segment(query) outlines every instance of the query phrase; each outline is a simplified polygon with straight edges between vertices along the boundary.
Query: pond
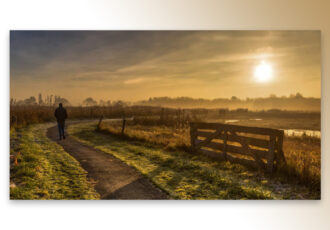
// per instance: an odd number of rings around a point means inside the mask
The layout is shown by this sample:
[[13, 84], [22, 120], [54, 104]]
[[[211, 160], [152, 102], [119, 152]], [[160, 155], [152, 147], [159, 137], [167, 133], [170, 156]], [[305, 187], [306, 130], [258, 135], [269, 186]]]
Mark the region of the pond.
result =
[[[321, 136], [321, 132], [318, 130], [299, 129], [283, 129], [286, 136], [295, 136], [299, 137], [304, 136], [320, 138]], [[240, 120], [232, 119], [228, 120], [225, 120], [225, 123], [235, 123], [240, 122]], [[263, 119], [258, 118], [255, 118], [251, 119], [248, 120], [252, 121], [262, 121]]]
[[320, 138], [321, 136], [321, 132], [317, 130], [313, 130], [299, 129], [286, 129], [288, 130], [284, 130], [285, 135], [290, 136], [296, 136], [300, 137], [302, 136], [315, 137]]

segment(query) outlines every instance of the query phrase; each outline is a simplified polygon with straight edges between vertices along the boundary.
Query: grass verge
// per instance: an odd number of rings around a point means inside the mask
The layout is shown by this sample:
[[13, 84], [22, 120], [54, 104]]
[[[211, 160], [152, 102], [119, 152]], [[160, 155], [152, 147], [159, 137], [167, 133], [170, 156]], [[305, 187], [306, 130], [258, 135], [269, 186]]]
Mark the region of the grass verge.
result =
[[240, 165], [223, 162], [214, 161], [201, 155], [193, 155], [185, 151], [177, 149], [165, 149], [164, 146], [141, 140], [136, 140], [132, 139], [124, 140], [114, 135], [95, 132], [96, 122], [71, 125], [68, 130], [71, 135], [79, 141], [85, 144], [105, 152], [111, 154], [137, 169], [159, 187], [170, 195], [173, 199], [318, 199], [318, 194], [312, 193], [308, 188], [299, 185], [282, 183], [259, 173], [251, 171]]
[[[286, 136], [284, 140], [283, 147], [284, 154], [287, 162], [287, 166], [279, 168], [274, 176], [276, 176], [281, 180], [288, 183], [299, 183], [307, 186], [316, 193], [320, 193], [321, 175], [320, 177], [321, 159], [321, 146], [319, 138], [305, 136], [297, 137], [288, 137]], [[121, 135], [121, 124], [112, 122], [113, 123], [103, 122], [99, 129], [99, 131], [105, 134], [110, 134], [124, 140], [145, 142], [160, 145], [167, 150], [179, 150], [190, 151], [190, 139], [189, 128], [180, 128], [161, 126], [147, 126], [132, 124], [128, 124], [125, 129], [125, 134]]]
[[22, 199], [26, 200], [43, 199], [98, 199], [99, 195], [95, 191], [91, 182], [87, 178], [87, 173], [74, 158], [67, 153], [58, 145], [50, 140], [46, 136], [46, 131], [52, 124], [40, 124], [23, 128], [16, 130], [12, 129], [10, 134], [11, 136], [11, 153], [12, 155], [19, 150], [18, 161], [18, 165], [11, 165], [10, 174], [10, 199], [17, 200]]

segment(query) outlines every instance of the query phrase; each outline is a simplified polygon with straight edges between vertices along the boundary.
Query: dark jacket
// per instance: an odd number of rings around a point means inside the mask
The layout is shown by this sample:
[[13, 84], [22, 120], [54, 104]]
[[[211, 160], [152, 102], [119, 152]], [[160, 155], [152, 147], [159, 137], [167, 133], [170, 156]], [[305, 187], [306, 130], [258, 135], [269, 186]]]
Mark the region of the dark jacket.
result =
[[60, 107], [56, 109], [54, 114], [56, 118], [58, 123], [64, 123], [64, 122], [67, 117], [67, 113], [65, 108], [61, 107]]

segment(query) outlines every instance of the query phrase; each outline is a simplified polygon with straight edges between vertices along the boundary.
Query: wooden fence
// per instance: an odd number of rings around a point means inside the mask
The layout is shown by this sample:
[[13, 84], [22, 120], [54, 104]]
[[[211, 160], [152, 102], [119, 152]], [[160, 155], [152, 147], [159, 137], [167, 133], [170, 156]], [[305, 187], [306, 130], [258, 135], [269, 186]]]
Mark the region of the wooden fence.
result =
[[256, 168], [273, 172], [275, 164], [285, 163], [285, 160], [282, 148], [283, 142], [284, 131], [275, 129], [243, 126], [214, 123], [190, 123], [191, 146], [193, 151], [209, 155], [216, 156], [223, 160], [227, 160], [231, 162], [250, 166]]

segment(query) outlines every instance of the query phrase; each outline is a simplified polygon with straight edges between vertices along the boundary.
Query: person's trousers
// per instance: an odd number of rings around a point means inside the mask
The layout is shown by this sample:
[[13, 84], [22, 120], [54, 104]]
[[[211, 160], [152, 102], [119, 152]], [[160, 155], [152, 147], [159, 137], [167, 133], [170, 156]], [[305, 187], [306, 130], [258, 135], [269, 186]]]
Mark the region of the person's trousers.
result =
[[58, 123], [59, 137], [60, 139], [64, 138], [65, 134], [64, 136], [64, 131], [65, 123], [64, 122], [60, 122]]

